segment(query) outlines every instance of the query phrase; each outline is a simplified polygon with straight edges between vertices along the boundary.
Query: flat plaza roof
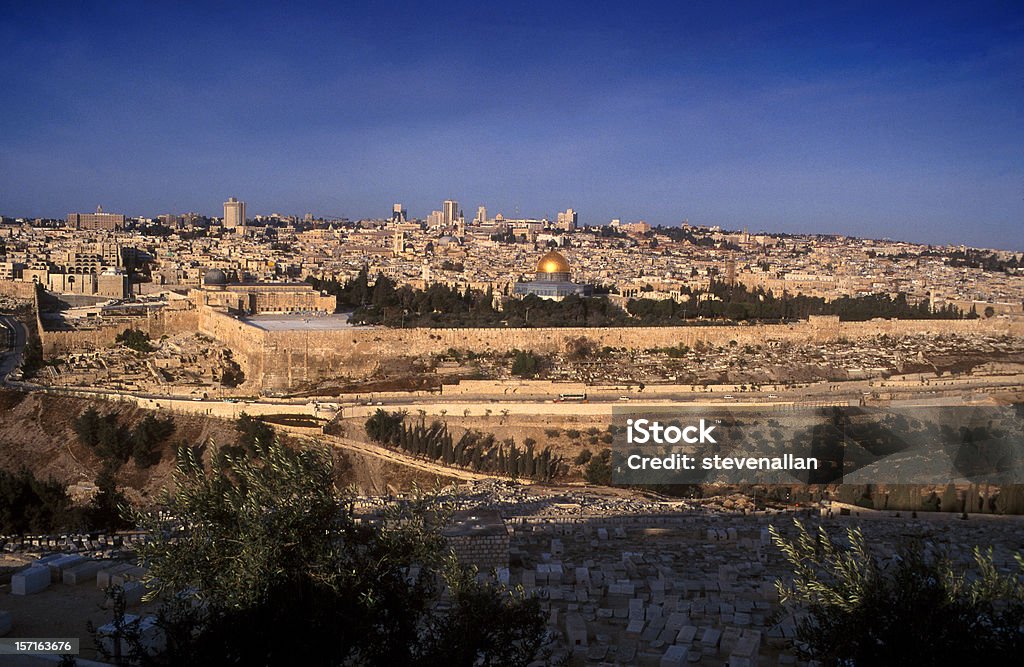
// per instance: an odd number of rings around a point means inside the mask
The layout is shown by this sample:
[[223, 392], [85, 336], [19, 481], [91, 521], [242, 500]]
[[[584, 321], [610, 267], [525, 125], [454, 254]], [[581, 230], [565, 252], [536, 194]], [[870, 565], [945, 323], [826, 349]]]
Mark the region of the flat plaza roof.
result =
[[248, 316], [240, 320], [261, 329], [270, 331], [287, 330], [334, 330], [351, 328], [355, 326], [349, 322], [350, 316], [347, 312], [329, 315], [315, 314], [268, 314]]

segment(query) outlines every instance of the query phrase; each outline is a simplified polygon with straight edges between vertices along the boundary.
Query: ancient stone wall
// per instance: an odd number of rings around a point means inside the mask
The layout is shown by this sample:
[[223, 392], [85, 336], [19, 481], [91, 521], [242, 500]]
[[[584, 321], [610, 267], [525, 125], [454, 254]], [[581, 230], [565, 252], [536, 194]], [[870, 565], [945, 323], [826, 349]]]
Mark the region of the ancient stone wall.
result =
[[[184, 331], [198, 331], [217, 339], [238, 357], [250, 379], [261, 378], [261, 389], [273, 391], [296, 388], [330, 378], [371, 376], [385, 359], [440, 354], [452, 349], [480, 353], [508, 353], [518, 348], [543, 354], [564, 351], [576, 339], [585, 338], [597, 349], [608, 347], [642, 350], [686, 345], [758, 345], [767, 341], [824, 342], [843, 338], [853, 340], [884, 334], [895, 336], [948, 333], [966, 334], [971, 333], [1024, 336], [1024, 322], [1001, 318], [966, 320], [877, 320], [866, 322], [839, 322], [835, 316], [812, 317], [806, 322], [782, 325], [654, 327], [574, 328], [389, 329], [385, 328], [356, 328], [336, 330], [261, 330], [214, 308], [204, 306], [188, 311], [161, 311], [147, 318], [138, 318], [129, 325], [144, 330], [152, 337]], [[80, 331], [46, 331], [39, 327], [45, 355], [80, 349], [94, 349], [110, 345], [129, 324], [121, 324]]]
[[0, 280], [0, 295], [17, 298], [30, 300], [35, 298], [35, 283], [29, 282], [6, 280]]
[[[211, 308], [203, 307], [198, 310], [197, 330], [216, 339], [231, 351], [235, 357], [243, 365], [247, 378], [255, 380], [264, 376], [264, 359], [266, 355], [265, 331], [244, 323], [225, 313]], [[268, 386], [264, 377], [263, 386]], [[292, 385], [269, 385], [272, 386], [294, 386]]]
[[854, 340], [882, 334], [901, 335], [950, 333], [980, 333], [1024, 335], [1024, 323], [1012, 323], [1006, 319], [840, 322], [834, 317], [817, 317], [805, 322], [783, 325], [653, 327], [584, 328], [452, 329], [371, 329], [359, 328], [329, 331], [260, 331], [264, 337], [264, 384], [268, 387], [294, 387], [329, 377], [365, 375], [371, 373], [384, 358], [398, 356], [417, 356], [443, 353], [450, 349], [467, 350], [479, 353], [507, 353], [516, 349], [529, 350], [543, 354], [563, 351], [574, 339], [585, 338], [599, 349], [605, 346], [638, 350], [685, 345], [694, 347], [701, 343], [722, 346], [734, 342], [738, 345], [758, 345], [767, 341], [822, 342], [843, 338]]
[[122, 320], [106, 325], [93, 328], [65, 331], [47, 331], [40, 321], [38, 328], [44, 355], [57, 355], [69, 352], [88, 350], [94, 350], [113, 345], [118, 334], [129, 328], [141, 329], [153, 339], [186, 331], [197, 331], [198, 313], [194, 310], [162, 310], [143, 317]]

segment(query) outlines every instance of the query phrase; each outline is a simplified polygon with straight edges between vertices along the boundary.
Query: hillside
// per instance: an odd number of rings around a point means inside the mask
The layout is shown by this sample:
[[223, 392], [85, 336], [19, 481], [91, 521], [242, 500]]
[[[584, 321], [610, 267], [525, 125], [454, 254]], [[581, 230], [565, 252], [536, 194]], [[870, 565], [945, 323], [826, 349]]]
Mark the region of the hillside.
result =
[[[128, 404], [0, 389], [0, 470], [15, 471], [25, 466], [39, 479], [51, 478], [66, 486], [73, 497], [85, 494], [103, 467], [100, 458], [76, 436], [74, 421], [91, 406], [102, 414], [116, 410], [122, 424], [132, 426], [149, 414], [166, 416]], [[170, 483], [175, 449], [179, 444], [196, 445], [209, 441], [224, 444], [235, 444], [238, 434], [233, 421], [188, 414], [174, 414], [175, 433], [162, 444], [162, 455], [159, 463], [149, 468], [139, 468], [133, 460], [122, 466], [117, 475], [118, 482], [132, 502], [144, 504], [158, 498], [161, 490]], [[415, 469], [355, 451], [335, 450], [339, 486], [352, 486], [362, 492], [383, 492], [408, 489], [414, 484], [430, 487], [436, 476]], [[285, 440], [302, 446], [311, 443], [313, 438], [284, 436]]]

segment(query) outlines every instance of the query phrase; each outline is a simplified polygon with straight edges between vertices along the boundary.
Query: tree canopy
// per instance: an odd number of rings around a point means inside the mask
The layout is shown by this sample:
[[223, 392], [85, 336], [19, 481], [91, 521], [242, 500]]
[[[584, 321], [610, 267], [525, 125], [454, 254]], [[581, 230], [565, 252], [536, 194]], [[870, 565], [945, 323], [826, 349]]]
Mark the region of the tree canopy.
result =
[[796, 537], [786, 538], [772, 525], [770, 535], [794, 573], [791, 583], [776, 582], [783, 605], [805, 617], [797, 626], [797, 649], [804, 658], [819, 661], [822, 665], [1011, 664], [1018, 661], [1024, 650], [1024, 559], [1017, 553], [1017, 573], [1001, 574], [993, 563], [992, 551], [974, 548], [974, 568], [958, 568], [946, 554], [916, 541], [907, 542], [896, 554], [875, 554], [858, 528], [849, 528], [844, 540], [834, 541], [821, 526], [815, 534], [796, 521]]
[[642, 295], [629, 300], [623, 309], [606, 298], [571, 295], [559, 301], [528, 295], [522, 299], [506, 299], [498, 311], [493, 292], [434, 283], [421, 290], [407, 285], [399, 287], [387, 276], [379, 275], [372, 282], [365, 267], [356, 277], [344, 284], [334, 280], [306, 279], [314, 286], [336, 296], [338, 310], [351, 310], [353, 322], [398, 327], [591, 327], [614, 326], [671, 326], [699, 320], [703, 323], [755, 320], [768, 322], [805, 319], [810, 315], [838, 315], [843, 321], [862, 321], [874, 318], [925, 319], [955, 319], [967, 316], [950, 304], [933, 311], [926, 299], [912, 304], [906, 294], [873, 294], [841, 297], [831, 300], [799, 294], [777, 294], [759, 287], [753, 288], [712, 279], [706, 288], [680, 287], [680, 300], [648, 298]]
[[[212, 454], [209, 467], [198, 458], [197, 449], [180, 449], [175, 475], [175, 490], [166, 495], [160, 512], [138, 513], [132, 519], [157, 538], [140, 548], [140, 559], [149, 564], [150, 595], [163, 601], [160, 622], [168, 638], [166, 651], [150, 659], [164, 664], [463, 665], [525, 665], [538, 655], [545, 640], [544, 617], [536, 600], [493, 584], [483, 584], [453, 560], [440, 531], [450, 508], [424, 495], [405, 504], [392, 506], [374, 522], [358, 522], [349, 496], [334, 488], [331, 453], [325, 449], [292, 450], [276, 440], [256, 443], [253, 454]], [[442, 588], [448, 591], [450, 604], [442, 608], [436, 604]]]

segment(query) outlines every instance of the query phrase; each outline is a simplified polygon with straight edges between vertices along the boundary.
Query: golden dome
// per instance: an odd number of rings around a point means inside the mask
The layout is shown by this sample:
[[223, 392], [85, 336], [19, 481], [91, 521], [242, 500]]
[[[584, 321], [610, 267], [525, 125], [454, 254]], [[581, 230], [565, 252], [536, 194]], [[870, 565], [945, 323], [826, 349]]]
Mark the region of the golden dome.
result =
[[552, 250], [542, 256], [538, 262], [536, 270], [537, 274], [570, 273], [570, 266], [566, 259], [558, 252]]

